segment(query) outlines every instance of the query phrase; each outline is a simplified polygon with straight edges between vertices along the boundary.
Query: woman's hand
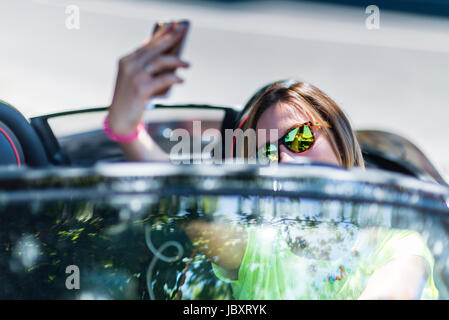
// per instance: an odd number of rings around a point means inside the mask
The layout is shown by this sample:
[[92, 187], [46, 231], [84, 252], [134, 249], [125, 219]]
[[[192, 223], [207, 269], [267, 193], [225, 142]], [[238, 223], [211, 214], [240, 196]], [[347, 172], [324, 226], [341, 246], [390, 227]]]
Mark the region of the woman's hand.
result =
[[114, 95], [112, 103], [109, 109], [109, 125], [113, 132], [119, 135], [130, 135], [135, 132], [138, 125], [141, 121], [148, 100], [164, 93], [173, 85], [177, 83], [183, 83], [182, 79], [175, 75], [176, 68], [186, 68], [190, 65], [174, 55], [170, 55], [164, 54], [179, 42], [183, 37], [186, 30], [181, 26], [175, 29], [174, 24], [167, 24], [158, 30], [150, 41], [132, 53], [120, 59], [118, 73]]

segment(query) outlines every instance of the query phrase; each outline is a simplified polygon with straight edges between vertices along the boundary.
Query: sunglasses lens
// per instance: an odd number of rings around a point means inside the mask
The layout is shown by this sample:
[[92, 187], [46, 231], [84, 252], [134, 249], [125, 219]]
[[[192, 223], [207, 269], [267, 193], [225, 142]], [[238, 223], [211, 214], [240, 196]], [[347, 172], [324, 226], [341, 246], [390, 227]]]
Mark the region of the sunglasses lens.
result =
[[256, 156], [259, 160], [259, 152], [265, 156], [271, 164], [271, 162], [277, 162], [278, 160], [278, 150], [276, 145], [274, 144], [267, 144], [267, 146], [266, 147], [262, 147], [258, 153], [256, 153]]
[[308, 125], [303, 125], [289, 132], [285, 137], [284, 142], [287, 147], [294, 152], [301, 153], [306, 151], [313, 145], [314, 141], [314, 137], [311, 129]]
[[278, 150], [276, 145], [272, 144], [271, 144], [266, 147], [266, 149], [265, 154], [267, 158], [268, 158], [270, 162], [274, 162], [278, 161]]

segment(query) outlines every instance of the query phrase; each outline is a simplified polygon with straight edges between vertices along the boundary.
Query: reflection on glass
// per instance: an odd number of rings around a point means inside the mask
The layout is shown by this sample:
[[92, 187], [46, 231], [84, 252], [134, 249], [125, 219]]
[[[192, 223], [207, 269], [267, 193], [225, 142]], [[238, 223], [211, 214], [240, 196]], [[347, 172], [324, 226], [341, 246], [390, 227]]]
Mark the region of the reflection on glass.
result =
[[[415, 208], [384, 204], [279, 196], [205, 195], [178, 195], [147, 197], [129, 195], [114, 199], [42, 202], [38, 206], [32, 202], [1, 205], [0, 278], [0, 298], [98, 299], [358, 299], [368, 286], [375, 286], [376, 272], [387, 269], [392, 261], [408, 258], [411, 281], [422, 278], [422, 288], [410, 288], [419, 299], [448, 299], [449, 257], [446, 249], [448, 242], [446, 216], [427, 213]], [[81, 271], [80, 290], [68, 290], [65, 286], [67, 265], [77, 265]]]

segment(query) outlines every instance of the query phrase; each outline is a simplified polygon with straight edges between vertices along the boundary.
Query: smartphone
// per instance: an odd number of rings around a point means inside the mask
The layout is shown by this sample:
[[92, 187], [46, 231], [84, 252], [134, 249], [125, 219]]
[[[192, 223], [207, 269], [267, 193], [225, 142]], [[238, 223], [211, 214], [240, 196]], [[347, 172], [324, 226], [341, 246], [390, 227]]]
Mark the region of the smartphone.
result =
[[[184, 26], [186, 28], [183, 36], [181, 40], [177, 42], [174, 46], [168, 49], [164, 54], [175, 55], [179, 57], [181, 53], [190, 24], [189, 20], [182, 20], [178, 21], [161, 21], [156, 23], [153, 30], [153, 35], [162, 27], [167, 24], [174, 24], [174, 27]], [[164, 98], [168, 97], [169, 89], [156, 93], [158, 98]], [[173, 69], [168, 69], [160, 72], [156, 75], [160, 75], [166, 73], [170, 73], [176, 71]]]
[[156, 23], [153, 31], [153, 35], [162, 27], [165, 25], [170, 24], [174, 24], [174, 28], [176, 28], [180, 26], [184, 26], [186, 28], [186, 32], [184, 33], [184, 37], [171, 48], [164, 52], [165, 54], [169, 54], [173, 55], [180, 56], [185, 40], [187, 32], [190, 26], [190, 22], [187, 20], [181, 20], [179, 21], [164, 21], [158, 22]]

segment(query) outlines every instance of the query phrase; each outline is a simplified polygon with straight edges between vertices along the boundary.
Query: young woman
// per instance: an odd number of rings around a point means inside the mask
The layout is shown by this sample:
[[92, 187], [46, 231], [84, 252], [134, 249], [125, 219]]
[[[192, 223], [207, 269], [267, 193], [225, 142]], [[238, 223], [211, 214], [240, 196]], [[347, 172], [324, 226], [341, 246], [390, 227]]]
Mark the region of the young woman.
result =
[[[282, 229], [249, 226], [244, 230], [216, 223], [192, 222], [185, 227], [186, 233], [201, 252], [211, 259], [215, 274], [221, 279], [232, 284], [234, 298], [239, 299], [403, 299], [436, 298], [438, 294], [433, 282], [433, 258], [419, 234], [409, 231], [375, 228], [360, 231], [355, 239], [350, 255], [333, 262], [318, 256], [303, 256], [294, 253]], [[305, 157], [314, 161], [347, 168], [364, 166], [360, 148], [347, 118], [334, 101], [316, 87], [303, 82], [275, 82], [252, 100], [249, 113], [243, 129], [265, 129], [267, 134], [265, 141], [258, 141], [257, 149], [269, 159], [283, 163], [294, 161], [297, 157]], [[112, 139], [118, 142], [130, 161], [169, 161], [168, 157], [140, 126], [147, 101], [163, 93], [173, 85], [182, 81], [175, 73], [175, 69], [189, 67], [187, 63], [177, 57], [164, 54], [182, 38], [184, 30], [168, 26], [159, 30], [150, 41], [134, 52], [120, 60], [116, 88], [108, 116], [105, 120], [105, 130]], [[278, 130], [280, 139], [271, 142], [270, 129]]]

